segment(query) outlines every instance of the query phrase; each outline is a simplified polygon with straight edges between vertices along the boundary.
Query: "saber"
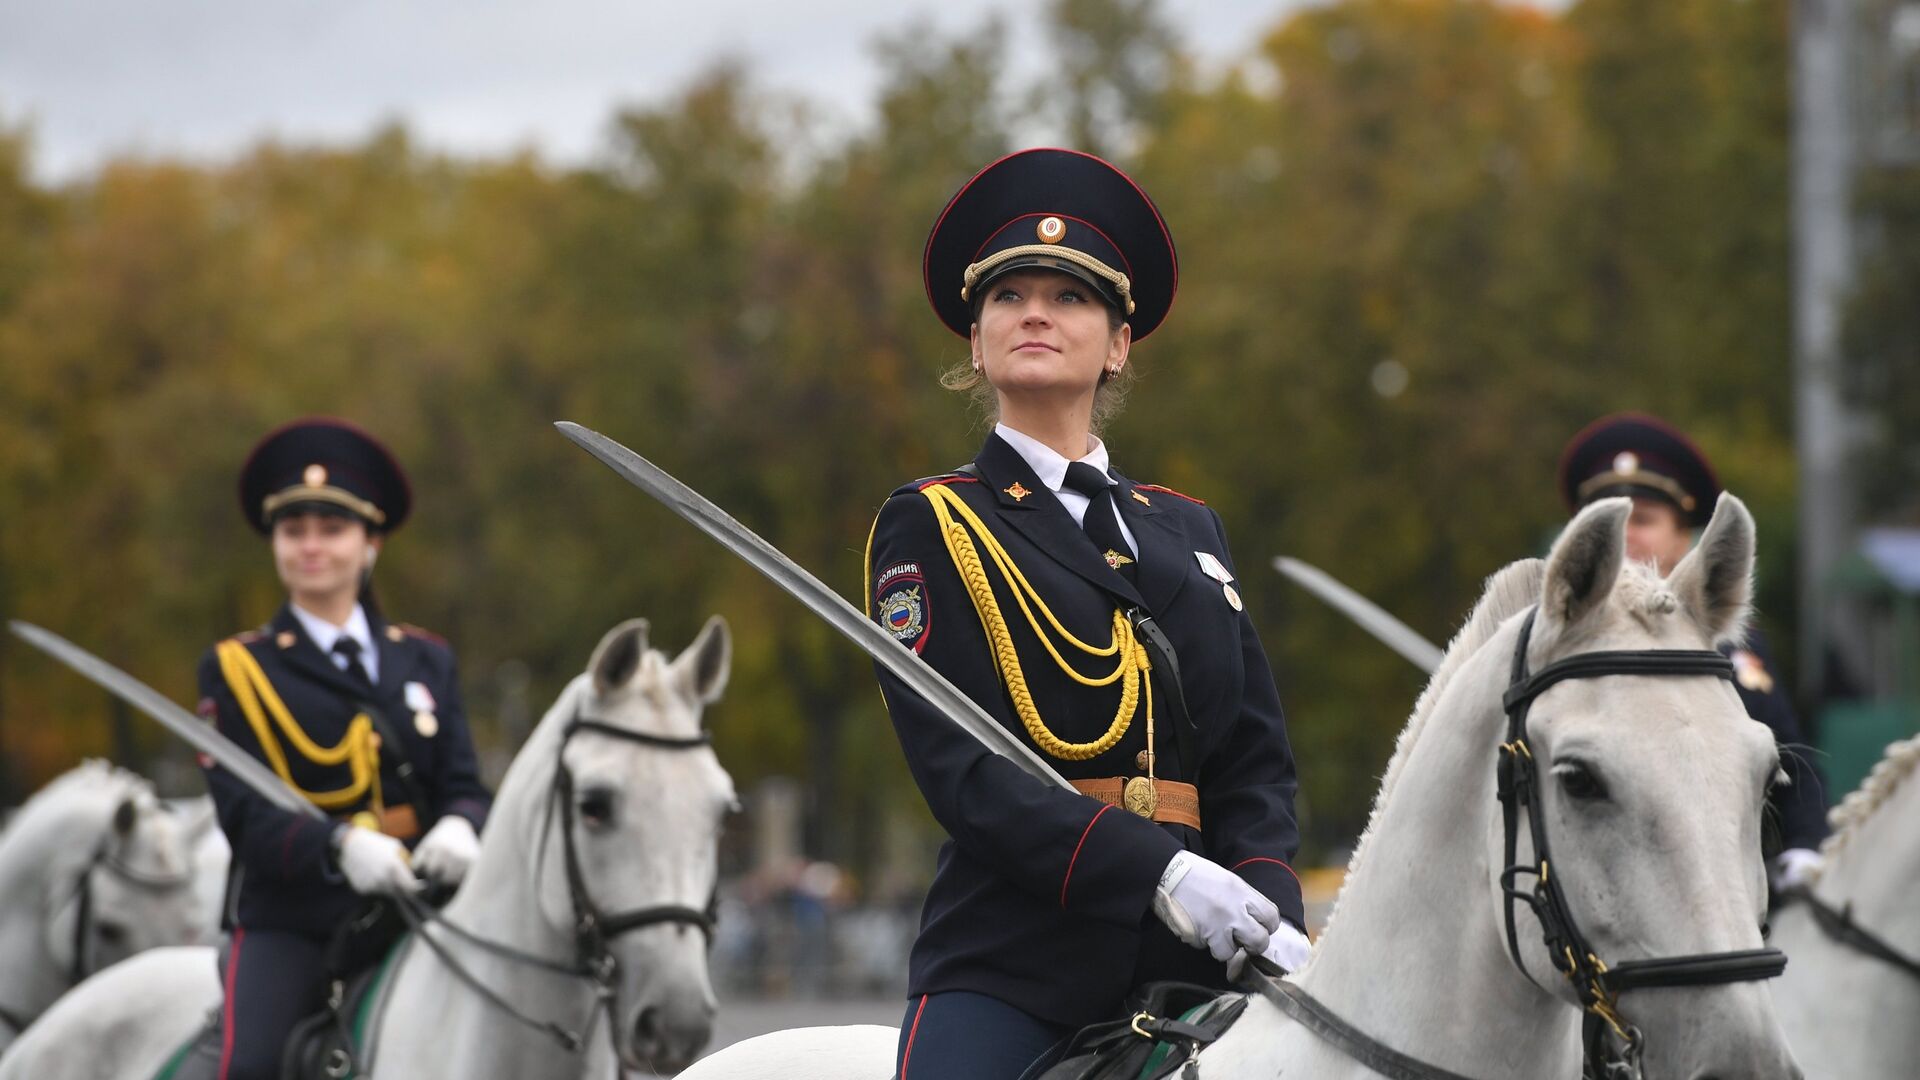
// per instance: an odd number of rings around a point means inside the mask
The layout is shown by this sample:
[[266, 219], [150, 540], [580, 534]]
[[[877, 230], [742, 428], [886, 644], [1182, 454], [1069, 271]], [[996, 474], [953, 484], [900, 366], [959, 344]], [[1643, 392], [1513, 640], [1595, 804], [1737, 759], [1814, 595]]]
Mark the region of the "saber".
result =
[[1426, 673], [1431, 674], [1438, 666], [1443, 655], [1441, 650], [1391, 614], [1320, 569], [1297, 559], [1279, 555], [1272, 563], [1280, 573], [1309, 591]]
[[206, 723], [130, 675], [53, 632], [20, 620], [9, 620], [9, 627], [17, 636], [54, 657], [146, 715], [226, 769], [249, 788], [280, 808], [323, 821], [328, 820], [323, 810], [289, 788], [275, 773]]
[[566, 437], [741, 558], [813, 612], [992, 751], [1007, 758], [1033, 776], [1070, 791], [1072, 786], [1034, 751], [1021, 742], [919, 656], [847, 603], [841, 596], [704, 497], [625, 446], [601, 434], [571, 422], [561, 421], [555, 425]]

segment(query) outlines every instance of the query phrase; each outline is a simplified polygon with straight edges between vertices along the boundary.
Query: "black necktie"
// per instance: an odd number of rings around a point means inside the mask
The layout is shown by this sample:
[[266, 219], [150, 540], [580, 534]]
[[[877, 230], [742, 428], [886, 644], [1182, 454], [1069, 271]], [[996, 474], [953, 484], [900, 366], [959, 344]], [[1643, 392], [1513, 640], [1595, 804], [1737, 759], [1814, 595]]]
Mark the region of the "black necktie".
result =
[[345, 659], [344, 669], [346, 673], [360, 681], [370, 689], [373, 685], [372, 680], [359, 658], [360, 650], [360, 642], [347, 635], [343, 634], [333, 643], [332, 652]]
[[1136, 580], [1136, 565], [1130, 549], [1121, 531], [1111, 485], [1107, 476], [1096, 468], [1083, 462], [1069, 463], [1064, 482], [1066, 486], [1087, 496], [1090, 501], [1083, 518], [1083, 529], [1110, 566], [1131, 582]]

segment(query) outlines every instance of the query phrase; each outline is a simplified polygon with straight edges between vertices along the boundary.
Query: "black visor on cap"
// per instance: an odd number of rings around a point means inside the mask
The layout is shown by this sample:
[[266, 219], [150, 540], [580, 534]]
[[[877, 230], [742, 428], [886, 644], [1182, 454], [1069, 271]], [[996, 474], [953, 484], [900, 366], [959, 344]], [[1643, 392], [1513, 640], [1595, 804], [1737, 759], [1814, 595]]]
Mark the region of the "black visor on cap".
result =
[[1060, 270], [1087, 282], [1132, 325], [1135, 341], [1149, 335], [1168, 314], [1177, 285], [1177, 260], [1170, 234], [1150, 198], [1124, 173], [1099, 158], [1071, 150], [1035, 149], [1012, 154], [981, 171], [953, 197], [930, 232], [923, 260], [923, 276], [929, 299], [941, 321], [958, 335], [969, 336], [981, 289], [995, 278], [1020, 269]]

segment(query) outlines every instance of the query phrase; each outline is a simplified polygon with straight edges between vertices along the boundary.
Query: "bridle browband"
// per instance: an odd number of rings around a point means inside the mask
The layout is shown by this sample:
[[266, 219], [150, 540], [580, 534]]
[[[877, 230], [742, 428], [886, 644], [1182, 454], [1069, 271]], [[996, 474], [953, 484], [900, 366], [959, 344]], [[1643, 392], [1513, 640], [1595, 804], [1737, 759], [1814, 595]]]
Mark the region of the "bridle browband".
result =
[[[1534, 699], [1561, 681], [1619, 675], [1691, 677], [1704, 676], [1733, 680], [1732, 662], [1713, 650], [1635, 650], [1590, 652], [1567, 657], [1529, 675], [1526, 656], [1538, 607], [1529, 610], [1519, 632], [1513, 659], [1510, 684], [1502, 699], [1508, 722], [1506, 741], [1499, 746], [1496, 789], [1503, 809], [1505, 864], [1501, 877], [1508, 948], [1515, 965], [1532, 981], [1519, 949], [1515, 911], [1516, 902], [1528, 903], [1541, 925], [1545, 947], [1556, 968], [1570, 981], [1587, 1016], [1586, 1039], [1589, 1063], [1598, 1063], [1606, 1075], [1637, 1076], [1642, 1035], [1618, 1011], [1618, 995], [1629, 990], [1653, 987], [1703, 986], [1772, 978], [1784, 971], [1787, 957], [1776, 948], [1762, 948], [1629, 961], [1610, 966], [1601, 959], [1575, 921], [1559, 877], [1551, 873], [1549, 844], [1537, 764], [1529, 745], [1527, 721]], [[1525, 810], [1532, 842], [1533, 865], [1517, 863], [1518, 816]], [[1523, 874], [1535, 878], [1532, 890], [1516, 888], [1513, 881]], [[1617, 1055], [1606, 1046], [1609, 1033], [1622, 1044]]]
[[[718, 881], [704, 910], [676, 904], [651, 905], [608, 914], [593, 900], [580, 864], [575, 837], [574, 782], [563, 755], [574, 734], [588, 732], [655, 748], [676, 751], [701, 749], [711, 744], [710, 732], [703, 730], [692, 736], [661, 736], [576, 715], [564, 726], [555, 755], [555, 769], [548, 793], [546, 819], [541, 832], [542, 851], [557, 807], [561, 819], [562, 851], [573, 918], [575, 954], [570, 964], [501, 945], [461, 928], [415, 898], [400, 896], [399, 909], [417, 937], [463, 982], [487, 1002], [524, 1025], [548, 1034], [569, 1053], [578, 1052], [592, 1035], [592, 1027], [603, 1013], [607, 1021], [609, 1042], [623, 1068], [651, 1072], [647, 1063], [631, 1060], [618, 1035], [618, 990], [620, 965], [610, 946], [620, 936], [650, 926], [671, 924], [697, 927], [711, 945], [717, 917]], [[596, 1000], [585, 1023], [572, 1030], [557, 1022], [528, 1016], [478, 979], [426, 930], [431, 924], [487, 952], [516, 963], [587, 981], [593, 985]]]

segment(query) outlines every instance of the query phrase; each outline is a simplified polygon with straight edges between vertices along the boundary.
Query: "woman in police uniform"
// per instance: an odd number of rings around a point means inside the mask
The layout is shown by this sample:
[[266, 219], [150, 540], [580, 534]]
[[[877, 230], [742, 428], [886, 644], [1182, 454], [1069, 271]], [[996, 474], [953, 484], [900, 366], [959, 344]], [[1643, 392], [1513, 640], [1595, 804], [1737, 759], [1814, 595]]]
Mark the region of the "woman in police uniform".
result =
[[456, 885], [478, 852], [477, 832], [490, 806], [466, 724], [452, 651], [445, 641], [414, 627], [386, 622], [373, 599], [368, 577], [385, 539], [408, 515], [411, 491], [392, 454], [369, 435], [344, 421], [314, 418], [291, 423], [265, 436], [246, 461], [240, 476], [241, 509], [249, 524], [269, 538], [274, 566], [289, 596], [269, 625], [217, 643], [199, 663], [200, 713], [330, 815], [326, 823], [279, 809], [218, 767], [208, 767], [208, 782], [233, 855], [226, 920], [231, 934], [222, 972], [225, 995], [220, 1080], [277, 1079], [282, 1046], [292, 1025], [324, 1004], [326, 942], [370, 895], [414, 892], [421, 878]]
[[971, 343], [971, 359], [946, 385], [990, 392], [998, 423], [971, 466], [899, 487], [877, 514], [866, 555], [869, 614], [1051, 762], [1081, 793], [1054, 789], [993, 754], [885, 672], [880, 683], [912, 774], [947, 834], [914, 947], [897, 1063], [902, 1080], [1011, 1078], [1076, 1027], [1113, 1016], [1130, 990], [1158, 978], [1226, 985], [1224, 962], [1244, 948], [1296, 968], [1307, 952], [1299, 883], [1289, 865], [1298, 842], [1293, 806], [1296, 776], [1274, 680], [1244, 605], [1220, 518], [1198, 499], [1120, 474], [1093, 428], [1125, 377], [1132, 343], [1157, 329], [1172, 304], [1178, 271], [1171, 237], [1154, 204], [1125, 174], [1091, 155], [1043, 148], [1014, 154], [987, 167], [957, 193], [935, 223], [923, 256], [926, 290], [940, 320]]

